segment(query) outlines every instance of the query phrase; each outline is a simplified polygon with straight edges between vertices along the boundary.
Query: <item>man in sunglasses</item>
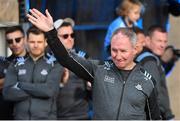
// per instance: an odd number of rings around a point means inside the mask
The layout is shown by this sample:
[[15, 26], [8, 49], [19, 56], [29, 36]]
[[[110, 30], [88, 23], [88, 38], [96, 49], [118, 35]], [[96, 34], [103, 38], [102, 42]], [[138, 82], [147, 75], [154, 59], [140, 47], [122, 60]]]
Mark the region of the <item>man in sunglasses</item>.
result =
[[[85, 82], [74, 74], [74, 73], [65, 68], [64, 67], [64, 72], [60, 81], [60, 89], [59, 94], [57, 99], [58, 119], [64, 119], [62, 120], [68, 119], [75, 120], [84, 119], [88, 119], [88, 100], [87, 102], [88, 95], [87, 86]], [[74, 44], [74, 33], [73, 28], [75, 23], [74, 22], [71, 18], [66, 18], [64, 19], [60, 19], [55, 22], [54, 25], [57, 30], [57, 34], [60, 40], [63, 44], [67, 50], [79, 55], [79, 56], [84, 57], [86, 58], [87, 54], [81, 51], [77, 51], [73, 48]]]
[[0, 94], [0, 119], [3, 120], [8, 120], [13, 119], [12, 110], [13, 112], [13, 104], [9, 102], [4, 100], [2, 94], [2, 90], [4, 82], [4, 78], [5, 78], [6, 71], [10, 63], [17, 57], [21, 56], [25, 56], [26, 54], [25, 43], [24, 32], [21, 26], [14, 26], [6, 29], [5, 35], [6, 41], [12, 53], [9, 57], [1, 57], [0, 62]]

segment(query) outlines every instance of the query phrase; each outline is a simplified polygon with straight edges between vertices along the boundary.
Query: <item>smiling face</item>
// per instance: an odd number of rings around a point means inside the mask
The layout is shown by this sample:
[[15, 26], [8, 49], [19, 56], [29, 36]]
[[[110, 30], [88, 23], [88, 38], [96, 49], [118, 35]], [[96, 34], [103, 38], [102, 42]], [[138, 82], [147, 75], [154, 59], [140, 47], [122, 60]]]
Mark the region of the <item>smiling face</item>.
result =
[[111, 53], [112, 59], [114, 63], [119, 69], [126, 70], [131, 70], [134, 66], [134, 61], [133, 61], [136, 54], [136, 51], [132, 43], [129, 38], [125, 35], [121, 34], [123, 33], [119, 33], [117, 34], [112, 37], [111, 44]]
[[167, 45], [168, 39], [167, 41], [168, 36], [167, 38], [167, 33], [166, 32], [154, 31], [151, 36], [152, 37], [148, 37], [147, 44], [149, 48], [150, 48], [153, 53], [159, 56], [163, 55], [164, 52]]
[[15, 32], [8, 33], [6, 36], [6, 40], [8, 44], [8, 46], [14, 55], [19, 56], [24, 56], [26, 52], [25, 47], [25, 39], [23, 33], [20, 31], [13, 31]]

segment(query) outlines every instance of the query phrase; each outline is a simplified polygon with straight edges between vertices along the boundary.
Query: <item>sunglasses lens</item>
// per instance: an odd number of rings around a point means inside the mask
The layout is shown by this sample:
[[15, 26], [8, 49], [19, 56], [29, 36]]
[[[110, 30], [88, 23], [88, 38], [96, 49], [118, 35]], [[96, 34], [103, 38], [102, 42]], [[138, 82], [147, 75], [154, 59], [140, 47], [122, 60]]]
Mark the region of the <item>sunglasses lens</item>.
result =
[[19, 43], [21, 40], [21, 38], [15, 38], [16, 43]]
[[[19, 37], [14, 39], [16, 43], [19, 43], [20, 42], [22, 37]], [[13, 44], [13, 39], [8, 39], [6, 40], [8, 44]]]
[[69, 36], [74, 39], [75, 34], [73, 33], [72, 34], [68, 34], [60, 35], [60, 36], [64, 38], [62, 39], [67, 39]]
[[8, 39], [6, 40], [8, 44], [12, 44], [13, 43], [13, 39]]
[[75, 36], [75, 34], [73, 32], [71, 35], [71, 38], [74, 38]]
[[64, 34], [63, 37], [65, 39], [67, 39], [69, 35], [68, 34]]

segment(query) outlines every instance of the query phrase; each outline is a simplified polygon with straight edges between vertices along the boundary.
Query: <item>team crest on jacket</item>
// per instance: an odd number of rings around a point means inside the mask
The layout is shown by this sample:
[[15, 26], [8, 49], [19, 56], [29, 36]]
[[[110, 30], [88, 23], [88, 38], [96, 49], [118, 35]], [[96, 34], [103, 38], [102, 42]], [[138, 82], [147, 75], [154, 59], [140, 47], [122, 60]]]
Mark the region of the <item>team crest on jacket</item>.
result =
[[82, 51], [78, 51], [77, 55], [80, 57], [83, 57], [84, 58], [86, 54], [86, 53]]
[[142, 91], [143, 90], [141, 85], [139, 84], [138, 83], [135, 87], [136, 89]]
[[19, 75], [25, 75], [26, 73], [26, 69], [19, 69], [18, 74]]
[[41, 72], [41, 75], [47, 75], [48, 74], [47, 70], [43, 69]]
[[115, 78], [107, 76], [108, 75], [105, 75], [104, 80], [106, 82], [110, 83], [114, 83], [115, 79]]
[[48, 58], [47, 58], [46, 62], [49, 64], [54, 64], [54, 63], [56, 60], [56, 58], [52, 55], [48, 53], [46, 54]]
[[17, 63], [15, 63], [19, 66], [24, 64], [25, 62], [25, 61], [24, 57], [18, 57], [17, 59]]

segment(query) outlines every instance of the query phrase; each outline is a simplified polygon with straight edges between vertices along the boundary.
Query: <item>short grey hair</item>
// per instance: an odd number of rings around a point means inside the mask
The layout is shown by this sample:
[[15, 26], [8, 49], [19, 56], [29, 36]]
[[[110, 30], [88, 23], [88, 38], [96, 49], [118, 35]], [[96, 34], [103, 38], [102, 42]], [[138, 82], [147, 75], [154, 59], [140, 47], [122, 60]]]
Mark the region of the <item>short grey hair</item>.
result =
[[119, 33], [121, 33], [129, 38], [133, 45], [133, 47], [136, 43], [137, 39], [136, 34], [133, 30], [132, 28], [126, 28], [128, 27], [124, 28], [126, 27], [122, 28], [124, 27], [120, 28], [119, 28], [113, 32], [111, 39], [111, 41], [113, 37]]

